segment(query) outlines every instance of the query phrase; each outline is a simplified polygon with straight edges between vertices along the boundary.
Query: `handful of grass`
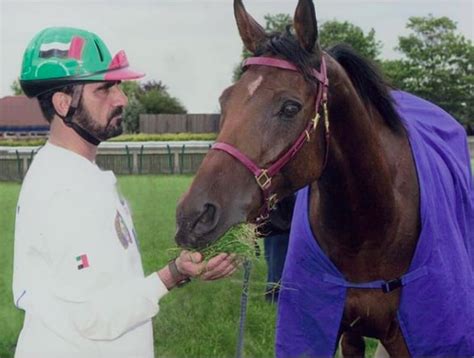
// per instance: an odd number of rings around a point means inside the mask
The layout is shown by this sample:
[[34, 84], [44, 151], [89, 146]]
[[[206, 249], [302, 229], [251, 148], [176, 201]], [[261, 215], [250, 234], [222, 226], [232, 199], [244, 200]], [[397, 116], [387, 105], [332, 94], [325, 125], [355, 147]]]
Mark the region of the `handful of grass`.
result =
[[[255, 256], [255, 243], [256, 239], [255, 226], [248, 224], [240, 224], [232, 227], [221, 237], [204, 248], [198, 249], [190, 249], [190, 251], [199, 252], [204, 256], [204, 260], [208, 261], [219, 254], [224, 253], [235, 254], [238, 259], [250, 259]], [[176, 256], [183, 249], [179, 248], [173, 248], [169, 250], [172, 256]]]
[[240, 224], [232, 227], [220, 238], [203, 249], [198, 250], [204, 257], [206, 261], [216, 256], [221, 253], [235, 254], [240, 259], [250, 259], [255, 256], [255, 247], [256, 235], [254, 226], [249, 224]]

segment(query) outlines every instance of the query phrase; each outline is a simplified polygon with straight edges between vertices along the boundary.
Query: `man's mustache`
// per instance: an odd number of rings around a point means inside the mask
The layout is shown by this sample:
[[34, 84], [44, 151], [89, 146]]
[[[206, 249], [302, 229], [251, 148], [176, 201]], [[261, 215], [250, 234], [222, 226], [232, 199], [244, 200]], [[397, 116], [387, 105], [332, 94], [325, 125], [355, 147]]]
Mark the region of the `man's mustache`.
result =
[[122, 115], [124, 111], [124, 107], [123, 106], [119, 106], [114, 109], [109, 117], [108, 123], [109, 122], [114, 118]]

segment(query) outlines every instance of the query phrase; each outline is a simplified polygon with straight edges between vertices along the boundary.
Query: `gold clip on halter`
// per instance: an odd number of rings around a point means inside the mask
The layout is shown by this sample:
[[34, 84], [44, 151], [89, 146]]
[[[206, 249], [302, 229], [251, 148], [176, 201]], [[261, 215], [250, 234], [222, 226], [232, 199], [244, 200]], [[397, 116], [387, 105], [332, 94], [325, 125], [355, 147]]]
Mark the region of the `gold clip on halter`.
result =
[[264, 190], [268, 188], [271, 184], [271, 177], [268, 176], [267, 171], [265, 168], [258, 176], [255, 176], [255, 178], [258, 184], [262, 190]]
[[278, 199], [277, 194], [272, 194], [268, 199], [267, 206], [269, 210], [271, 210], [275, 209], [276, 205], [277, 204], [279, 200]]
[[326, 99], [323, 103], [324, 118], [326, 130], [327, 134], [329, 131], [329, 118], [327, 105], [327, 101]]
[[315, 130], [319, 121], [320, 117], [319, 113], [316, 113], [315, 117], [312, 119], [313, 125], [313, 130]]

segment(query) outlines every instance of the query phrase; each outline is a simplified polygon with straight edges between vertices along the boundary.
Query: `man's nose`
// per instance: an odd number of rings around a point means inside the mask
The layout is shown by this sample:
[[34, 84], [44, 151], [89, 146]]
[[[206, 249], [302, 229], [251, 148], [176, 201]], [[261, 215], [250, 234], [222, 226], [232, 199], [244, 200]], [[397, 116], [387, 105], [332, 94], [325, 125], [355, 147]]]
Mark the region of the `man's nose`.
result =
[[113, 94], [114, 101], [114, 105], [119, 106], [125, 107], [128, 103], [128, 98], [119, 85], [117, 85], [113, 86], [113, 88], [114, 93]]

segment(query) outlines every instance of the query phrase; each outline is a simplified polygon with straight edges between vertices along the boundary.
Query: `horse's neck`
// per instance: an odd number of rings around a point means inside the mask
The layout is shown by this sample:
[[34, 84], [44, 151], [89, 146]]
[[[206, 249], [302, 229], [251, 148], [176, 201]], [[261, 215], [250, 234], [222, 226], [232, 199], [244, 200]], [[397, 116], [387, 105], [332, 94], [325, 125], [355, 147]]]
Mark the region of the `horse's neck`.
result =
[[[400, 206], [405, 202], [397, 196], [394, 169], [397, 164], [393, 163], [394, 159], [404, 151], [404, 156], [409, 151], [407, 137], [392, 135], [379, 118], [369, 118], [369, 114], [359, 99], [355, 100], [348, 94], [347, 97], [333, 96], [329, 110], [331, 127], [330, 151], [327, 165], [320, 179], [311, 186], [310, 208], [311, 224], [321, 246], [330, 257], [337, 257], [344, 254], [355, 255], [359, 252], [379, 252], [385, 248], [391, 248], [396, 237], [400, 230]], [[396, 153], [387, 154], [393, 150], [386, 147], [401, 149], [394, 149]], [[338, 93], [349, 93], [338, 88]], [[409, 224], [410, 231], [413, 225]]]

